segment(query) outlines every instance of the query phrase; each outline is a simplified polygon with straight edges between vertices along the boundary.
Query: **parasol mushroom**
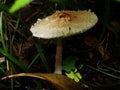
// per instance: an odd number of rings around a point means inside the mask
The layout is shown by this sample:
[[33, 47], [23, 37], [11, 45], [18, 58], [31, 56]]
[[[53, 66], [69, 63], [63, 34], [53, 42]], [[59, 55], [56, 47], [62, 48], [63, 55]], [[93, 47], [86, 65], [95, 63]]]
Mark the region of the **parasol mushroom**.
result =
[[38, 21], [33, 25], [32, 26], [30, 30], [33, 34], [33, 36], [41, 38], [49, 39], [54, 38], [58, 39], [57, 40], [56, 53], [55, 72], [53, 73], [61, 74], [62, 72], [62, 64], [61, 66], [62, 58], [62, 38], [65, 37], [73, 35], [80, 33], [82, 33], [86, 31], [92, 27], [97, 23], [98, 19], [96, 15], [95, 15], [93, 11], [92, 13], [89, 9], [88, 11], [86, 10], [80, 10], [76, 11], [57, 11], [53, 14], [43, 19], [38, 19]]

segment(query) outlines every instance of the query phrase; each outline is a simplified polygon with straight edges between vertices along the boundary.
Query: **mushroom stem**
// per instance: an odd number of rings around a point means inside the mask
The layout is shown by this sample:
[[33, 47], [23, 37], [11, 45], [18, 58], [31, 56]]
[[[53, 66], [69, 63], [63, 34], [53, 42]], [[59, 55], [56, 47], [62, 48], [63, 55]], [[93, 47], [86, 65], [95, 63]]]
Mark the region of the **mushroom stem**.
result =
[[54, 73], [58, 74], [62, 74], [62, 38], [58, 38], [57, 43], [56, 50], [55, 63], [55, 72]]

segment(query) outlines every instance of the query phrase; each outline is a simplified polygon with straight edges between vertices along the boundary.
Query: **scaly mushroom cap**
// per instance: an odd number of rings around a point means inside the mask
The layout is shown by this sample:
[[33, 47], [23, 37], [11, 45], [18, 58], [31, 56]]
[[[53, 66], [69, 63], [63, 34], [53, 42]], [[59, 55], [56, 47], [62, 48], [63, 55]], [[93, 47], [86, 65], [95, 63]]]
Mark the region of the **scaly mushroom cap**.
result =
[[45, 38], [48, 39], [52, 38], [65, 37], [79, 33], [82, 33], [86, 31], [92, 27], [97, 23], [98, 19], [96, 15], [95, 15], [93, 11], [92, 13], [89, 9], [88, 11], [86, 10], [82, 11], [78, 10], [80, 11], [57, 11], [53, 14], [52, 15], [47, 17], [43, 19], [38, 19], [38, 21], [30, 28], [32, 29], [30, 29], [33, 34], [33, 36], [41, 38]]

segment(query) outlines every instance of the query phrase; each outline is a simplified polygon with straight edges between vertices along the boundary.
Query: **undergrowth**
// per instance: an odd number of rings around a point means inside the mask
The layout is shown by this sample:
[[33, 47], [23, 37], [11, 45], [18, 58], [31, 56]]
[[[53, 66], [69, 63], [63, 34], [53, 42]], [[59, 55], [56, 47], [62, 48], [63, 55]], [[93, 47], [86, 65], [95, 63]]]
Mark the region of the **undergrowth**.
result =
[[[1, 0], [0, 5], [0, 77], [6, 76], [12, 74], [22, 72], [35, 72], [31, 70], [33, 69], [32, 68], [39, 60], [40, 58], [42, 65], [39, 67], [44, 67], [43, 72], [47, 72], [48, 73], [52, 72], [53, 68], [51, 64], [48, 63], [51, 62], [47, 60], [48, 58], [44, 53], [44, 48], [33, 40], [27, 38], [26, 34], [20, 34], [22, 29], [22, 33], [27, 31], [27, 35], [31, 35], [29, 30], [28, 31], [23, 30], [23, 29], [28, 29], [30, 28], [31, 24], [30, 26], [29, 20], [32, 24], [33, 16], [39, 17], [36, 15], [38, 14], [39, 16], [40, 10], [41, 12], [40, 16], [41, 15], [46, 16], [46, 14], [50, 13], [57, 10], [58, 9], [62, 10], [63, 9], [76, 9], [74, 10], [80, 9], [84, 9], [89, 8], [90, 4], [98, 4], [96, 0], [88, 0], [92, 2], [85, 3], [87, 2], [87, 0], [83, 1], [81, 1], [80, 6], [77, 2], [77, 0], [70, 0], [72, 1], [66, 0], [42, 0], [37, 4], [40, 5], [45, 4], [45, 6], [40, 6], [41, 10], [38, 9], [31, 15], [27, 18], [28, 22], [21, 18], [19, 10], [24, 7], [28, 5], [32, 0], [17, 0], [13, 3], [11, 3], [6, 0]], [[102, 13], [103, 17], [99, 17], [101, 16], [99, 12], [98, 11], [99, 22], [98, 22], [102, 28], [100, 28], [101, 30], [99, 37], [97, 37], [98, 42], [94, 44], [96, 45], [89, 48], [91, 49], [83, 50], [83, 52], [87, 52], [87, 53], [83, 58], [86, 60], [81, 61], [81, 58], [80, 58], [77, 50], [73, 48], [70, 50], [76, 53], [77, 54], [72, 56], [72, 61], [70, 56], [68, 55], [64, 56], [64, 61], [67, 57], [68, 61], [63, 62], [63, 65], [66, 63], [69, 64], [69, 59], [70, 61], [71, 60], [71, 64], [72, 65], [67, 65], [63, 66], [63, 70], [63, 73], [67, 75], [71, 78], [75, 77], [75, 78], [80, 80], [80, 81], [85, 83], [88, 85], [94, 86], [95, 85], [90, 83], [92, 82], [87, 82], [84, 76], [88, 76], [87, 75], [82, 73], [86, 72], [86, 68], [87, 68], [91, 71], [92, 69], [92, 72], [88, 72], [86, 73], [90, 74], [94, 72], [104, 75], [113, 79], [117, 79], [116, 85], [118, 84], [119, 86], [120, 75], [119, 77], [120, 71], [120, 70], [117, 69], [104, 62], [106, 62], [104, 59], [108, 60], [109, 56], [108, 57], [104, 57], [104, 55], [108, 55], [108, 53], [106, 53], [109, 48], [109, 43], [110, 36], [114, 36], [113, 37], [115, 41], [112, 42], [113, 45], [110, 45], [110, 47], [116, 48], [117, 47], [119, 43], [118, 42], [119, 37], [117, 32], [113, 30], [117, 28], [113, 26], [112, 25], [112, 29], [108, 30], [109, 26], [111, 29], [111, 25], [110, 14], [111, 13], [110, 2], [112, 0], [106, 0], [103, 2], [105, 6], [104, 5], [105, 10], [101, 11], [106, 13]], [[26, 65], [21, 59], [19, 55], [23, 52], [20, 50], [24, 50], [26, 49], [22, 49], [25, 45], [26, 42], [32, 46], [34, 41], [34, 43], [36, 53], [31, 52], [32, 54], [36, 54], [32, 57], [32, 60]], [[7, 82], [10, 83], [9, 87], [13, 90], [14, 90], [15, 86], [22, 84], [22, 83], [19, 79], [17, 82], [17, 80], [9, 79], [11, 80]], [[44, 84], [38, 81], [33, 79], [33, 81], [36, 85], [37, 86], [37, 90], [42, 90]], [[99, 53], [100, 58], [98, 58], [102, 60], [95, 60], [95, 61], [97, 65], [93, 64], [94, 63], [89, 64], [91, 59], [91, 61], [96, 58], [97, 59], [99, 59], [95, 57], [95, 58], [92, 57], [97, 53], [93, 53], [92, 51]], [[31, 3], [33, 4], [31, 5], [37, 5], [35, 1]], [[71, 3], [73, 3], [77, 6], [71, 6]], [[114, 0], [118, 2], [119, 4], [119, 0]], [[78, 38], [78, 40], [82, 40], [79, 37]], [[98, 68], [98, 61], [100, 66]], [[96, 12], [97, 9], [93, 8]], [[89, 4], [87, 5], [85, 7], [85, 4]], [[110, 35], [107, 37], [108, 33]], [[87, 44], [88, 44], [89, 47], [89, 41]], [[77, 78], [76, 74], [77, 75], [79, 76]], [[36, 7], [34, 8], [38, 8], [40, 7]], [[98, 25], [98, 27], [96, 29], [100, 27]]]

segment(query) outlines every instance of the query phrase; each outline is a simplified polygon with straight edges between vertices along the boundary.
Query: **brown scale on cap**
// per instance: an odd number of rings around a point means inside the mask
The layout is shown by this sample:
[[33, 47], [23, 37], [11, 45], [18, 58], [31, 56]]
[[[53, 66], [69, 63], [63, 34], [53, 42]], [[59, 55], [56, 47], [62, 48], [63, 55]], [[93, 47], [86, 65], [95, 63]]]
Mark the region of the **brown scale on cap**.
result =
[[59, 13], [56, 15], [60, 18], [63, 18], [68, 20], [69, 22], [71, 19], [70, 14], [66, 13], [62, 12], [64, 13]]

